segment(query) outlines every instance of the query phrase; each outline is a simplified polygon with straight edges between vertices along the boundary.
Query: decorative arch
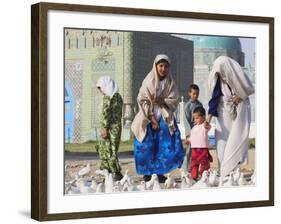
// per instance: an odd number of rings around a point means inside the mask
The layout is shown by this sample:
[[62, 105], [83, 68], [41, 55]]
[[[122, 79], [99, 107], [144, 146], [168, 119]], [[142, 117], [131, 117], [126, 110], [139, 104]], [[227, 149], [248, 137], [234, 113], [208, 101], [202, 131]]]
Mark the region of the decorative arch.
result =
[[69, 81], [65, 80], [64, 99], [64, 119], [65, 123], [64, 126], [64, 130], [65, 142], [68, 143], [72, 143], [74, 138], [74, 104], [75, 100], [73, 96], [72, 89], [70, 84]]

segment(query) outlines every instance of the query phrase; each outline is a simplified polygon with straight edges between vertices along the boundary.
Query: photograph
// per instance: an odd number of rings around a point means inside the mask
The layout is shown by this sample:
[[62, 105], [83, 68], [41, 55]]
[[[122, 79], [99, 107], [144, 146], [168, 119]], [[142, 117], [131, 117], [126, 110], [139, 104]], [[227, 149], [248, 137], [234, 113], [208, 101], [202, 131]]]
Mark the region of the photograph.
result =
[[188, 189], [216, 187], [232, 187], [255, 186], [255, 162], [255, 38], [228, 36], [217, 36], [144, 32], [136, 32], [71, 28], [64, 28], [64, 35], [64, 105], [64, 118], [65, 187], [65, 194], [122, 193], [133, 191], [155, 191], [175, 189]]

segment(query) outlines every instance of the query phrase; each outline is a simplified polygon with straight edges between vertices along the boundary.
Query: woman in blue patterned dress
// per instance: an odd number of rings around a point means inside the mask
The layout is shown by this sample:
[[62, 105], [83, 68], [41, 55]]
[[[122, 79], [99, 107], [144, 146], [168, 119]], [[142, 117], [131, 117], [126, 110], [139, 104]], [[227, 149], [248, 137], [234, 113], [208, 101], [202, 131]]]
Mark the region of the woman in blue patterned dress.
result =
[[179, 130], [175, 121], [173, 114], [179, 102], [179, 94], [174, 80], [169, 71], [170, 69], [170, 58], [166, 55], [157, 55], [154, 61], [152, 70], [145, 78], [139, 91], [137, 99], [139, 110], [132, 124], [132, 130], [135, 136], [134, 141], [134, 153], [137, 173], [143, 175], [145, 181], [150, 180], [152, 174], [157, 174], [158, 176], [159, 182], [164, 182], [166, 178], [164, 174], [181, 167], [184, 157], [184, 153]]

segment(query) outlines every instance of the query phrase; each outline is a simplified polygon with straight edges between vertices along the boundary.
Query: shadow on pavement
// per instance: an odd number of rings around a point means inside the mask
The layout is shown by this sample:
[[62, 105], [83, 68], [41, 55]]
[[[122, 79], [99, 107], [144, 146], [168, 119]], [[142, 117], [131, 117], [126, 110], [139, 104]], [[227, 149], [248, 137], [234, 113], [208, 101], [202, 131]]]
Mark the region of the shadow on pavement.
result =
[[[65, 152], [64, 155], [64, 159], [67, 160], [73, 161], [82, 160], [95, 160], [99, 159], [98, 154], [97, 152]], [[124, 151], [126, 152], [122, 152], [118, 153], [119, 160], [120, 159], [128, 159], [133, 157], [134, 156], [134, 152], [132, 151]]]

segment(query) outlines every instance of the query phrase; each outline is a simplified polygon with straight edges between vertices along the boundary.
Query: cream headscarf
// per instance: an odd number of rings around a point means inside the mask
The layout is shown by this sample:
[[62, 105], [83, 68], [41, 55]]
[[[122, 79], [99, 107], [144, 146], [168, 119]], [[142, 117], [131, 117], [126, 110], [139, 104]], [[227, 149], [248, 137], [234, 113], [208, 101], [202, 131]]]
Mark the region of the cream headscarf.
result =
[[102, 91], [105, 95], [110, 97], [111, 99], [113, 95], [117, 92], [118, 92], [118, 87], [115, 81], [109, 76], [103, 76], [99, 78], [97, 82], [96, 87], [100, 87]]
[[[160, 80], [157, 73], [156, 65], [160, 60], [164, 59], [170, 64], [171, 62], [168, 56], [163, 54], [159, 54], [161, 55], [157, 55], [154, 61], [152, 69], [145, 78], [142, 83], [137, 99], [139, 110], [135, 117], [131, 127], [132, 130], [139, 142], [142, 142], [145, 137], [148, 123], [150, 123], [150, 117], [153, 116], [153, 105], [152, 101], [156, 98], [158, 89], [160, 88]], [[164, 120], [167, 124], [169, 128], [171, 135], [173, 135], [175, 128], [174, 124], [173, 113], [176, 109], [179, 102], [179, 94], [174, 80], [172, 76], [169, 72], [165, 78], [166, 80], [164, 85], [164, 89], [158, 97], [163, 98], [166, 105], [160, 105], [160, 111], [162, 116]]]
[[209, 75], [209, 84], [210, 96], [211, 96], [217, 82], [218, 76], [219, 73], [220, 78], [224, 81], [230, 86], [233, 93], [233, 94], [238, 96], [243, 99], [245, 99], [249, 96], [255, 92], [254, 88], [251, 82], [247, 76], [243, 71], [240, 65], [234, 60], [229, 57], [225, 56], [219, 56], [215, 61], [213, 65], [213, 67]]

